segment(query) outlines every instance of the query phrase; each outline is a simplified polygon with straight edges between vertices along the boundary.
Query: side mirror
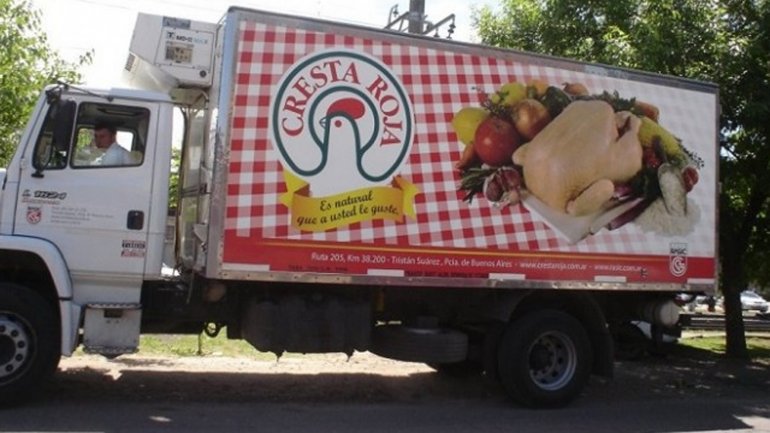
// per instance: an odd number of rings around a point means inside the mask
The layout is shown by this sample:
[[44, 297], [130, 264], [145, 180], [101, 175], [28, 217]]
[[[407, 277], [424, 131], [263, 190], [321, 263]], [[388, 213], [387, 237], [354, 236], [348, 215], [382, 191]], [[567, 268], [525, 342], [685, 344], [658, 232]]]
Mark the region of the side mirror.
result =
[[54, 127], [53, 132], [53, 146], [56, 151], [68, 151], [73, 129], [76, 110], [76, 103], [71, 100], [57, 102], [53, 116]]
[[67, 153], [73, 131], [77, 105], [74, 101], [56, 99], [52, 100], [44, 123], [43, 128], [51, 132], [51, 141], [49, 145], [40, 152], [38, 158], [35, 162], [35, 170], [32, 174], [33, 177], [39, 178], [43, 178], [43, 170], [50, 165], [55, 156]]

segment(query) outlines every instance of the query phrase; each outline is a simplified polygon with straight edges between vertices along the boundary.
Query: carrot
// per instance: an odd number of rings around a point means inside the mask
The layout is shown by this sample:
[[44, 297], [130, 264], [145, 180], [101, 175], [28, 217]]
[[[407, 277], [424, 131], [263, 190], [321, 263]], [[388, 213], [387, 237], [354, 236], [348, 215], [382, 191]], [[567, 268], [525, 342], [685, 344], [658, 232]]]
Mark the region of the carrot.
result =
[[470, 167], [474, 165], [478, 162], [478, 158], [475, 152], [472, 144], [470, 145], [466, 145], [464, 149], [460, 158], [455, 165], [455, 168], [462, 170]]

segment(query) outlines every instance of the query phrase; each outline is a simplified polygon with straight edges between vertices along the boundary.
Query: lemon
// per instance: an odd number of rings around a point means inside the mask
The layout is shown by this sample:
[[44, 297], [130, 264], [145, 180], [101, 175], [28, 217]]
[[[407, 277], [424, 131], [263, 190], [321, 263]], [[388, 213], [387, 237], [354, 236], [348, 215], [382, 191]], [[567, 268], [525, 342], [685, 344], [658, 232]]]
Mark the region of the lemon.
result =
[[512, 82], [502, 85], [499, 91], [502, 96], [503, 94], [502, 104], [512, 106], [516, 103], [526, 98], [527, 94], [527, 90], [525, 85], [521, 83], [517, 82]]
[[452, 125], [460, 141], [467, 146], [473, 143], [476, 130], [481, 122], [485, 120], [490, 115], [485, 109], [478, 107], [464, 107], [456, 113], [452, 120]]

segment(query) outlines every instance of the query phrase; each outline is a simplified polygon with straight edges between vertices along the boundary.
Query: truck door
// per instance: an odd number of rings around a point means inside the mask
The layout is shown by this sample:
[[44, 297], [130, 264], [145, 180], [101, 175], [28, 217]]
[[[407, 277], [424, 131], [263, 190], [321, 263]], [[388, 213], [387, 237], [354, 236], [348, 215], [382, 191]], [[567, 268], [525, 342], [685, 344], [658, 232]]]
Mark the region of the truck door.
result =
[[155, 144], [157, 140], [157, 104], [147, 102], [112, 100], [78, 95], [78, 100], [64, 100], [52, 104], [36, 136], [34, 146], [29, 146], [22, 167], [14, 225], [14, 234], [46, 238], [61, 250], [67, 262], [79, 303], [138, 302], [140, 288], [147, 258]]

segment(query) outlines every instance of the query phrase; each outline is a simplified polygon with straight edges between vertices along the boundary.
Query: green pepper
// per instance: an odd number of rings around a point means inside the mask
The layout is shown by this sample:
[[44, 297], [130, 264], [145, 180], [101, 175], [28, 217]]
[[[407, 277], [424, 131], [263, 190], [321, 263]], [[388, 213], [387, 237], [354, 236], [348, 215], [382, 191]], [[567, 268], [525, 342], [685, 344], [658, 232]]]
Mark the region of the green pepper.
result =
[[540, 102], [546, 106], [552, 119], [562, 112], [564, 108], [572, 102], [572, 98], [564, 91], [554, 86], [549, 86], [544, 94], [540, 99]]

